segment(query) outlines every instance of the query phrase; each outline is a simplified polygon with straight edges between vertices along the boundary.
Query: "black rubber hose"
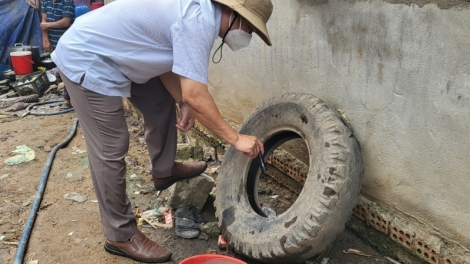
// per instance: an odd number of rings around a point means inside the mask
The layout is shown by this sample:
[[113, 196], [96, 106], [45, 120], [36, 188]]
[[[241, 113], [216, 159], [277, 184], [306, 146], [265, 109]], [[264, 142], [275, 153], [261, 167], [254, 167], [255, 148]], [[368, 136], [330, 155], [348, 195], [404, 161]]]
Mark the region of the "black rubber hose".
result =
[[22, 264], [26, 248], [33, 226], [41, 201], [45, 188], [54, 157], [57, 150], [67, 144], [75, 135], [78, 123], [78, 119], [75, 119], [73, 124], [72, 129], [67, 138], [55, 146], [54, 147], [49, 155], [46, 165], [43, 171], [42, 177], [39, 184], [37, 192], [26, 223], [18, 246], [15, 258], [15, 264]]
[[41, 105], [48, 104], [52, 103], [63, 102], [62, 100], [53, 100], [51, 101], [41, 102], [29, 105], [26, 109], [26, 113], [22, 115], [25, 116], [28, 114], [36, 115], [40, 116], [49, 115], [56, 115], [65, 113], [75, 110], [72, 108], [63, 110], [55, 112], [47, 113], [35, 113], [31, 112], [31, 108], [37, 105]]

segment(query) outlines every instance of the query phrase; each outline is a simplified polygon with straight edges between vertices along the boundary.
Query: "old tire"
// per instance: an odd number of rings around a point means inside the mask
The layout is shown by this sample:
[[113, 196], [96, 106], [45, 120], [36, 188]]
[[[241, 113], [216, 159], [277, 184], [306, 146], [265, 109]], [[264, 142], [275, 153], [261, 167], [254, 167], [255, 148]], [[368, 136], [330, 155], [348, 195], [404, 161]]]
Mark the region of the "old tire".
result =
[[265, 103], [248, 117], [242, 125], [239, 132], [257, 136], [265, 145], [265, 157], [269, 156], [273, 150], [286, 141], [295, 138], [303, 138], [309, 153], [309, 169], [305, 184], [297, 200], [287, 211], [273, 219], [266, 218], [258, 206], [256, 186], [260, 173], [258, 159], [251, 160], [230, 147], [226, 151], [223, 161], [219, 169], [215, 204], [217, 217], [224, 237], [235, 250], [245, 256], [267, 263], [299, 263], [325, 250], [343, 230], [346, 222], [350, 217], [357, 200], [363, 173], [360, 147], [351, 129], [347, 126], [336, 112], [319, 99], [309, 94], [289, 93]]

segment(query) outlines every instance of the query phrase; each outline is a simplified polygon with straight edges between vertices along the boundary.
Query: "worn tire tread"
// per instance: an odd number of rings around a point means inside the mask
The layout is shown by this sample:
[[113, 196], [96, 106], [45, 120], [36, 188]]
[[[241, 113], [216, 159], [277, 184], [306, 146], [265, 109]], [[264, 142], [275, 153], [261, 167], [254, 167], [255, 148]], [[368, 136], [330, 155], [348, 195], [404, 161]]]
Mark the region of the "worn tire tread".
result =
[[[356, 203], [363, 171], [359, 144], [354, 136], [350, 127], [343, 122], [339, 115], [322, 101], [313, 95], [301, 93], [288, 93], [263, 103], [260, 107], [247, 117], [239, 130], [244, 130], [246, 122], [258, 117], [267, 109], [277, 104], [293, 103], [301, 106], [315, 117], [324, 141], [330, 142], [330, 145], [322, 156], [325, 164], [323, 173], [333, 176], [335, 181], [325, 185], [337, 194], [327, 198], [322, 194], [314, 194], [320, 202], [320, 206], [309, 208], [311, 212], [309, 219], [301, 219], [293, 224], [283, 243], [265, 243], [254, 238], [249, 239], [225, 226], [223, 214], [227, 201], [217, 194], [220, 190], [219, 186], [225, 191], [231, 188], [226, 186], [226, 177], [234, 177], [230, 175], [224, 175], [225, 172], [233, 173], [237, 165], [227, 161], [222, 163], [217, 180], [217, 189], [215, 200], [216, 216], [222, 229], [222, 233], [232, 247], [238, 252], [251, 258], [270, 263], [302, 262], [307, 258], [324, 250], [344, 228], [346, 222], [352, 214], [352, 209]], [[317, 178], [309, 168], [306, 183]], [[232, 148], [228, 146], [226, 153], [235, 152]], [[240, 220], [239, 226], [250, 225]], [[233, 206], [243, 206], [234, 200]], [[332, 217], [336, 221], [331, 221]]]

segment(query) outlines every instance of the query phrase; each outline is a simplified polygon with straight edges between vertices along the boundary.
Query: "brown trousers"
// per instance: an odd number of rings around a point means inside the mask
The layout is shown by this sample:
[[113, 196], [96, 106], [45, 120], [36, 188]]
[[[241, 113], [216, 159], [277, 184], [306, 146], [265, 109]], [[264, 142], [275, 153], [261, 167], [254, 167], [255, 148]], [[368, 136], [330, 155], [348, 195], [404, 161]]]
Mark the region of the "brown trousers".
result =
[[[100, 210], [105, 237], [112, 241], [124, 241], [134, 236], [137, 230], [136, 222], [129, 199], [126, 194], [126, 166], [125, 159], [129, 146], [129, 133], [125, 118], [121, 97], [103, 95], [93, 92], [70, 80], [60, 72], [63, 81], [69, 93], [85, 139], [89, 161], [91, 176]], [[176, 153], [176, 108], [174, 100], [164, 87], [159, 78], [155, 77], [144, 84], [132, 84], [130, 101], [144, 116], [145, 137], [150, 157], [152, 175], [157, 178], [169, 177], [175, 172], [174, 161]]]

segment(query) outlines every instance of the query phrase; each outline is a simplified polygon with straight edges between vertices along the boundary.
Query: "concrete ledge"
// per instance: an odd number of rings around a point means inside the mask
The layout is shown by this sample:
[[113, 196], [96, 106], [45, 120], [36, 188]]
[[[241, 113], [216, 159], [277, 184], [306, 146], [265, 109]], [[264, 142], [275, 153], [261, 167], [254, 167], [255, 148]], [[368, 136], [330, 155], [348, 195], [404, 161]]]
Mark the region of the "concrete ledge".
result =
[[[462, 246], [457, 242], [449, 239], [440, 231], [412, 217], [395, 210], [386, 207], [361, 195], [358, 204], [353, 210], [354, 216], [347, 225], [351, 229], [360, 237], [368, 241], [374, 246], [388, 254], [392, 255], [404, 263], [408, 263], [412, 264], [417, 263], [417, 259], [424, 263], [428, 263], [437, 264], [441, 263], [448, 264], [466, 264], [470, 263], [470, 250]], [[358, 223], [361, 219], [363, 223]]]
[[407, 251], [393, 241], [389, 239], [389, 237], [367, 225], [367, 223], [354, 216], [352, 216], [350, 220], [346, 223], [346, 227], [368, 244], [375, 248], [379, 253], [386, 255], [394, 259], [397, 259], [403, 263], [418, 264], [423, 264], [427, 263], [427, 262], [412, 255]]

